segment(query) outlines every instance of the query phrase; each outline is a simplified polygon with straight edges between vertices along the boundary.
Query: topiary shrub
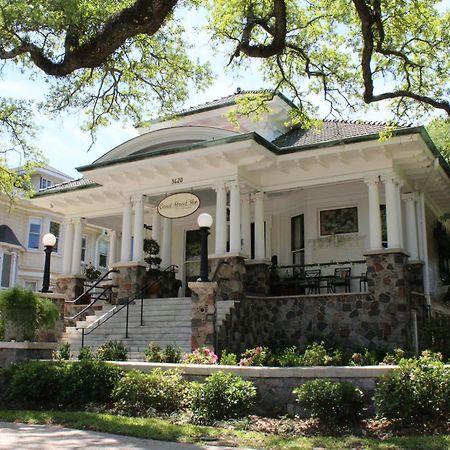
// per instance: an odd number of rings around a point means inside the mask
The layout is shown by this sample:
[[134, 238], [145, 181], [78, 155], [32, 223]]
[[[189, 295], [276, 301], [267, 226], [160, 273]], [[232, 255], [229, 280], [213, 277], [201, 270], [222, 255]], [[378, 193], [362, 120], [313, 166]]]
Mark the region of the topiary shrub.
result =
[[190, 390], [190, 404], [193, 415], [193, 421], [197, 423], [206, 424], [210, 424], [215, 421], [242, 417], [249, 413], [254, 404], [256, 393], [256, 388], [252, 382], [244, 380], [240, 377], [231, 373], [218, 372], [208, 377], [207, 377], [204, 383], [191, 383]]
[[335, 349], [327, 349], [323, 342], [318, 343], [314, 342], [306, 348], [303, 354], [300, 359], [301, 366], [327, 366], [342, 365], [344, 361], [344, 357], [342, 351]]
[[179, 371], [170, 370], [164, 371], [158, 368], [149, 373], [144, 373], [136, 371], [130, 371], [117, 383], [113, 391], [114, 408], [121, 414], [136, 416], [145, 416], [151, 414], [153, 411], [165, 413], [170, 413], [181, 410], [185, 405], [187, 386], [187, 382], [184, 381]]
[[102, 361], [126, 361], [128, 354], [128, 350], [122, 342], [118, 341], [109, 341], [99, 346], [96, 352], [95, 357]]
[[5, 290], [0, 293], [0, 320], [2, 323], [1, 328], [3, 329], [4, 339], [9, 340], [33, 340], [38, 329], [41, 328], [54, 329], [59, 316], [59, 311], [55, 304], [49, 300], [38, 296], [32, 291], [19, 287], [14, 287]]
[[362, 391], [351, 383], [343, 381], [336, 382], [328, 380], [318, 379], [306, 382], [302, 385], [294, 390], [293, 392], [301, 406], [310, 411], [311, 417], [319, 419], [322, 423], [329, 424], [347, 424], [356, 422], [361, 419], [363, 411], [363, 395]]
[[401, 359], [398, 369], [393, 370], [381, 378], [376, 388], [374, 399], [378, 415], [404, 424], [421, 423], [431, 423], [435, 421], [446, 421], [450, 413], [450, 372], [442, 363], [440, 355], [424, 351], [419, 359]]

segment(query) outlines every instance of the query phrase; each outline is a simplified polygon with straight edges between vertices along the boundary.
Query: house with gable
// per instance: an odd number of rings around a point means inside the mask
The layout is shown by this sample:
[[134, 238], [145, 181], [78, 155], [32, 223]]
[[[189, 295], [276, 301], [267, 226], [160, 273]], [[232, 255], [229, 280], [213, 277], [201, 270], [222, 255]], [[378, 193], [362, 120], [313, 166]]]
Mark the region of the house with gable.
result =
[[[82, 279], [83, 236], [87, 227], [104, 230], [103, 263], [114, 269], [119, 298], [130, 298], [144, 285], [148, 266], [144, 263], [143, 241], [151, 237], [160, 245], [161, 269], [176, 265], [180, 287], [176, 297], [146, 303], [166, 305], [179, 332], [173, 339], [168, 332], [152, 333], [151, 326], [138, 338], [127, 328], [129, 347], [138, 352], [146, 342], [176, 343], [185, 349], [204, 344], [235, 348], [273, 342], [302, 345], [312, 336], [324, 336], [361, 347], [419, 347], [421, 325], [430, 314], [448, 314], [441, 298], [450, 255], [435, 241], [437, 222], [441, 239], [448, 239], [446, 226], [438, 220], [450, 207], [450, 167], [439, 154], [423, 127], [397, 126], [387, 140], [380, 141], [378, 134], [386, 129], [385, 123], [335, 121], [327, 120], [317, 129], [288, 128], [286, 124], [291, 104], [282, 94], [275, 95], [264, 118], [256, 123], [241, 117], [239, 131], [225, 117], [236, 104], [237, 93], [187, 110], [172, 119], [149, 122], [138, 126], [139, 135], [107, 152], [91, 164], [77, 168], [83, 177], [53, 185], [37, 193], [31, 202], [37, 207], [48, 209], [64, 217], [61, 272], [66, 292], [74, 292]], [[211, 321], [209, 308], [192, 312], [189, 283], [199, 278], [200, 235], [196, 217], [205, 211], [214, 218], [209, 240], [210, 277], [219, 284], [212, 316], [221, 315], [207, 335], [193, 341], [191, 324]], [[83, 333], [84, 344], [96, 346], [103, 339], [122, 337], [117, 333], [124, 319], [124, 312], [115, 314], [116, 306], [105, 305], [101, 311], [65, 333], [68, 341], [79, 342]], [[190, 215], [170, 212], [188, 202], [195, 204]]]

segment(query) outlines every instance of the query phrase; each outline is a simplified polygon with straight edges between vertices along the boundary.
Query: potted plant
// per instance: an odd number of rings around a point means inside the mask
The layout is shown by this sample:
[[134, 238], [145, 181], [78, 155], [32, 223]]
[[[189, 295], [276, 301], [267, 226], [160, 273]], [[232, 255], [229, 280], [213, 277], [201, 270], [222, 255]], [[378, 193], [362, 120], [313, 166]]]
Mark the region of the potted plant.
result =
[[[87, 281], [87, 285], [88, 289], [95, 282], [99, 279], [102, 274], [102, 272], [94, 267], [91, 262], [83, 268], [83, 274], [85, 277]], [[82, 300], [82, 304], [85, 304], [90, 303], [91, 299], [91, 293], [89, 292], [84, 294]]]

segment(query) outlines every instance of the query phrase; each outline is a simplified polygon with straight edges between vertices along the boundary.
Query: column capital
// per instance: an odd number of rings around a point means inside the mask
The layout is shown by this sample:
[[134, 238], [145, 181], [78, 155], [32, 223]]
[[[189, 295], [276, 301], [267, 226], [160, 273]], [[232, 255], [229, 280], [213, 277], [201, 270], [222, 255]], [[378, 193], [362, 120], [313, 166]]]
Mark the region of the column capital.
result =
[[130, 200], [135, 204], [138, 203], [143, 203], [144, 197], [141, 193], [140, 195], [133, 196]]
[[241, 194], [241, 203], [244, 203], [249, 204], [251, 200], [251, 194], [247, 194], [249, 193], [245, 194]]
[[118, 231], [114, 230], [111, 229], [107, 231], [107, 233], [109, 237], [116, 236], [117, 236], [117, 232]]
[[367, 176], [364, 178], [364, 182], [368, 185], [372, 185], [377, 184], [380, 182], [380, 176], [378, 175], [369, 175], [371, 176]]
[[385, 183], [395, 183], [401, 186], [404, 184], [402, 179], [395, 173], [390, 173], [388, 174], [383, 174], [381, 177], [381, 181], [383, 181]]
[[251, 199], [254, 200], [262, 200], [266, 198], [267, 196], [265, 192], [259, 191], [260, 192], [256, 192], [252, 194], [251, 195]]
[[212, 185], [212, 189], [216, 192], [224, 190], [225, 192], [227, 188], [227, 186], [225, 182], [221, 182], [223, 183], [219, 183]]
[[240, 184], [239, 180], [233, 180], [227, 183], [226, 184], [227, 188], [231, 190], [236, 190], [240, 189]]
[[406, 193], [401, 195], [402, 200], [406, 202], [413, 202], [418, 200], [419, 198], [418, 193], [414, 192], [410, 192], [412, 193]]
[[67, 218], [63, 219], [63, 225], [73, 225], [74, 222], [72, 218]]

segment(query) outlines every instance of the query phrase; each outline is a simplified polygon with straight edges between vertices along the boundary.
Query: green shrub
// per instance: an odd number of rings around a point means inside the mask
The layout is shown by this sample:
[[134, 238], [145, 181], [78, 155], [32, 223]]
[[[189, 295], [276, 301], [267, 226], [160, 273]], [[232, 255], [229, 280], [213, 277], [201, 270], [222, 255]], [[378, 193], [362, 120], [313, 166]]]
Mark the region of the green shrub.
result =
[[236, 365], [238, 364], [237, 359], [237, 355], [233, 353], [229, 353], [225, 350], [223, 351], [222, 351], [219, 362], [220, 365]]
[[398, 369], [393, 370], [382, 378], [377, 385], [374, 398], [377, 415], [406, 424], [418, 422], [423, 423], [430, 423], [434, 421], [447, 420], [450, 413], [450, 373], [440, 359], [440, 355], [424, 351], [419, 359], [401, 359]]
[[152, 342], [150, 342], [144, 352], [144, 360], [147, 362], [164, 362], [165, 360], [165, 356], [160, 346]]
[[7, 339], [26, 340], [33, 340], [37, 330], [41, 328], [53, 329], [59, 316], [59, 312], [55, 304], [49, 300], [40, 297], [31, 291], [20, 287], [15, 287], [4, 290], [0, 294], [0, 319], [2, 323], [1, 327]]
[[261, 346], [257, 346], [257, 347], [250, 349], [245, 350], [241, 355], [241, 358], [239, 362], [239, 366], [262, 366], [267, 365], [269, 355], [269, 351], [265, 347]]
[[242, 417], [248, 414], [253, 406], [256, 395], [256, 389], [253, 383], [231, 373], [218, 372], [208, 377], [207, 377], [204, 383], [191, 383], [190, 394], [193, 419], [196, 423], [210, 424], [215, 421]]
[[283, 367], [293, 367], [302, 365], [302, 356], [300, 355], [296, 346], [291, 346], [293, 347], [288, 347], [274, 354], [273, 358], [273, 362], [269, 364]]
[[62, 360], [69, 360], [71, 356], [70, 347], [70, 343], [68, 342], [63, 342], [53, 351], [52, 355], [52, 359], [61, 361]]
[[337, 349], [327, 349], [323, 342], [318, 343], [314, 342], [306, 348], [302, 356], [300, 361], [302, 366], [327, 366], [340, 365], [344, 363], [344, 357], [342, 351]]
[[185, 354], [182, 359], [184, 363], [191, 364], [217, 364], [218, 356], [211, 350], [205, 347], [197, 349], [190, 353]]
[[356, 366], [378, 365], [378, 358], [376, 353], [377, 352], [366, 349], [362, 352], [357, 352], [352, 354], [350, 362], [351, 365]]
[[184, 407], [185, 403], [187, 388], [187, 382], [183, 380], [180, 372], [171, 370], [164, 371], [158, 368], [149, 373], [144, 373], [136, 371], [129, 371], [117, 384], [113, 391], [114, 406], [118, 413], [135, 416], [145, 416], [149, 414], [153, 411], [168, 413], [178, 411]]
[[400, 348], [396, 348], [390, 352], [385, 355], [382, 362], [385, 364], [394, 365], [398, 365], [402, 360], [407, 358], [408, 356], [406, 352], [402, 349]]
[[127, 361], [128, 350], [122, 342], [118, 341], [110, 341], [105, 343], [98, 347], [95, 357], [102, 361]]
[[91, 402], [101, 404], [109, 403], [114, 385], [122, 375], [122, 371], [117, 367], [98, 361], [86, 361], [70, 363], [64, 362], [53, 362], [32, 361], [13, 365], [3, 371], [1, 375], [5, 401], [16, 406], [24, 406], [36, 409], [71, 406], [84, 406]]
[[60, 388], [59, 396], [61, 405], [78, 406], [84, 406], [90, 403], [102, 405], [111, 403], [111, 398], [114, 387], [123, 375], [123, 371], [118, 367], [96, 360], [83, 360], [81, 361], [67, 364], [63, 384]]
[[177, 346], [175, 346], [168, 344], [164, 352], [165, 362], [170, 363], [180, 363], [182, 360], [182, 349]]
[[91, 347], [87, 346], [83, 347], [79, 350], [78, 359], [79, 360], [81, 361], [86, 360], [90, 360], [94, 359], [94, 354]]
[[335, 382], [329, 380], [317, 379], [306, 382], [302, 385], [294, 390], [293, 392], [301, 406], [310, 411], [313, 418], [317, 418], [322, 422], [328, 424], [348, 424], [360, 420], [363, 412], [363, 394], [361, 390], [350, 383], [345, 381]]

